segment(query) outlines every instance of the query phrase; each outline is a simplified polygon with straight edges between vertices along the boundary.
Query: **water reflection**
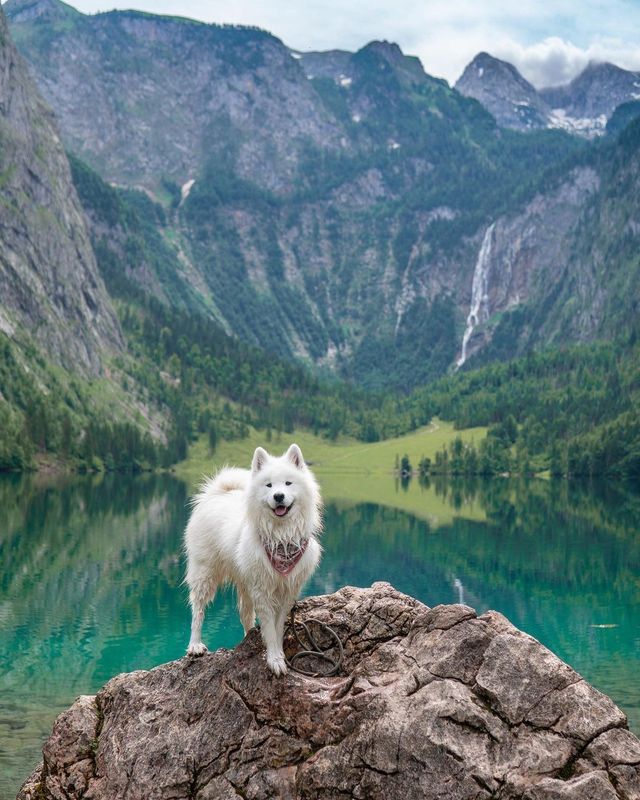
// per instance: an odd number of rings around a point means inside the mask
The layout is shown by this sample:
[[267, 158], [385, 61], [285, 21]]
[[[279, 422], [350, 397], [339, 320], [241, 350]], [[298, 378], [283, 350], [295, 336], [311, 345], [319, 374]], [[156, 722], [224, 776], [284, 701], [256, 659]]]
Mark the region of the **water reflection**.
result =
[[[342, 500], [327, 503], [323, 563], [307, 588], [308, 593], [330, 592], [346, 584], [367, 585], [382, 579], [430, 604], [464, 601], [481, 611], [494, 607], [557, 652], [626, 710], [635, 729], [640, 731], [640, 623], [637, 616], [640, 597], [640, 495], [618, 485], [591, 485], [562, 482], [488, 480], [450, 481], [439, 479], [418, 487], [400, 487], [395, 501], [412, 505], [413, 514], [377, 504]], [[145, 668], [182, 656], [187, 637], [188, 615], [182, 581], [181, 534], [188, 515], [186, 486], [169, 476], [108, 476], [45, 484], [33, 477], [0, 479], [0, 749], [0, 797], [13, 797], [20, 781], [39, 760], [39, 749], [55, 715], [79, 694], [91, 692], [119, 671]], [[230, 592], [221, 594], [206, 621], [204, 638], [211, 648], [234, 645], [242, 636]], [[438, 510], [445, 505], [452, 511], [446, 518]]]

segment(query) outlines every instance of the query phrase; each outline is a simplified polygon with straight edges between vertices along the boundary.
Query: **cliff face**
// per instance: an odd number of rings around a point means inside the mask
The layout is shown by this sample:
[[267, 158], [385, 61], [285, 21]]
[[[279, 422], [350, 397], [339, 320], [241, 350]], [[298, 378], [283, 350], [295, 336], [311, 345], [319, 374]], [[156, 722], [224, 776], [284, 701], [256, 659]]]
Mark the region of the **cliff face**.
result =
[[44, 762], [20, 790], [19, 800], [66, 797], [129, 800], [136, 798], [297, 798], [403, 798], [421, 800], [631, 800], [640, 796], [640, 741], [627, 730], [625, 717], [615, 705], [535, 640], [515, 628], [501, 615], [491, 611], [479, 617], [465, 605], [440, 606], [431, 609], [381, 583], [365, 590], [348, 587], [333, 595], [308, 599], [299, 604], [298, 618], [312, 617], [331, 623], [345, 644], [342, 673], [332, 678], [306, 678], [292, 673], [276, 679], [267, 669], [258, 632], [254, 629], [236, 649], [187, 658], [154, 669], [115, 677], [94, 697], [82, 697], [59, 717], [44, 748]]
[[0, 181], [2, 193], [0, 205], [0, 330], [19, 341], [34, 342], [52, 361], [87, 374], [99, 372], [102, 351], [121, 347], [122, 341], [118, 323], [95, 262], [82, 211], [72, 184], [68, 163], [49, 110], [42, 101], [10, 39], [4, 14], [0, 9]]
[[68, 148], [97, 167], [111, 181], [157, 187], [164, 177], [182, 184], [195, 177], [206, 155], [231, 144], [237, 147], [239, 173], [272, 190], [282, 190], [293, 179], [303, 139], [331, 148], [340, 147], [339, 134], [317, 101], [315, 93], [296, 61], [278, 39], [258, 29], [222, 27], [137, 12], [113, 12], [88, 17], [55, 0], [39, 0], [35, 3], [13, 0], [6, 6], [19, 46], [32, 64], [41, 89], [56, 114]]
[[[483, 242], [479, 247], [474, 268], [466, 331], [466, 347], [458, 362], [459, 367], [475, 353], [481, 352], [492, 340], [497, 330], [500, 338], [510, 311], [522, 318], [526, 310], [533, 318], [521, 319], [511, 333], [511, 353], [553, 337], [557, 325], [549, 320], [558, 303], [554, 296], [565, 281], [578, 236], [580, 220], [585, 209], [600, 188], [599, 174], [592, 168], [582, 167], [572, 171], [554, 188], [536, 195], [519, 213], [501, 216], [485, 230]], [[479, 312], [473, 319], [474, 289], [484, 292]], [[582, 332], [582, 339], [594, 338], [596, 332], [594, 325], [591, 330]], [[581, 335], [574, 329], [572, 339]]]
[[486, 299], [484, 316], [474, 328], [469, 350], [483, 359], [504, 358], [542, 344], [562, 344], [631, 335], [637, 318], [640, 290], [640, 262], [637, 255], [640, 232], [640, 206], [637, 189], [640, 179], [640, 120], [635, 121], [600, 156], [570, 170], [537, 195], [519, 213], [503, 215], [495, 221], [490, 251], [483, 265], [477, 257], [473, 275], [482, 270], [486, 277]]

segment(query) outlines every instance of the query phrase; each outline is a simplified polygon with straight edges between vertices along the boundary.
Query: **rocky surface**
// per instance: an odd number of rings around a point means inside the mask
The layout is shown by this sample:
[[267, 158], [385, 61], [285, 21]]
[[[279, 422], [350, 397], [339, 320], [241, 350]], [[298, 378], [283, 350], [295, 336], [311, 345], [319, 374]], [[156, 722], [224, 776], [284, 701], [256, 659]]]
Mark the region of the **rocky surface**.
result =
[[122, 347], [122, 339], [116, 316], [98, 271], [81, 208], [72, 183], [67, 159], [48, 108], [41, 99], [24, 63], [10, 40], [4, 12], [0, 9], [0, 286], [0, 331], [24, 343], [35, 344], [52, 360], [71, 369], [89, 374], [99, 373], [103, 351]]
[[136, 798], [297, 798], [393, 798], [438, 800], [637, 800], [640, 796], [640, 741], [627, 730], [623, 712], [544, 647], [492, 610], [478, 617], [472, 609], [461, 605], [428, 607], [380, 582], [369, 589], [345, 588], [332, 595], [307, 599], [299, 605], [298, 617], [312, 616], [331, 623], [346, 643], [342, 674], [333, 678], [275, 677], [266, 668], [258, 632], [253, 630], [234, 651], [221, 650], [198, 659], [185, 658], [154, 669], [116, 676], [94, 697], [81, 697], [59, 717], [43, 750], [44, 762], [19, 791], [19, 800], [42, 798], [94, 798], [126, 800]]

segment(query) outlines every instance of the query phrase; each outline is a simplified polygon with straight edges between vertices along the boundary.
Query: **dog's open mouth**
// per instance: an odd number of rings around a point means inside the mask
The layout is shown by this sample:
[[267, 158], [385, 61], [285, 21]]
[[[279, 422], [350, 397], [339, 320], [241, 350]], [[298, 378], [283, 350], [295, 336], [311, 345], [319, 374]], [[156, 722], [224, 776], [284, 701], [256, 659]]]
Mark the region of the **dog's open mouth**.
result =
[[283, 505], [277, 505], [273, 510], [274, 512], [277, 516], [282, 517], [286, 515], [289, 511], [291, 507], [291, 505], [287, 506]]

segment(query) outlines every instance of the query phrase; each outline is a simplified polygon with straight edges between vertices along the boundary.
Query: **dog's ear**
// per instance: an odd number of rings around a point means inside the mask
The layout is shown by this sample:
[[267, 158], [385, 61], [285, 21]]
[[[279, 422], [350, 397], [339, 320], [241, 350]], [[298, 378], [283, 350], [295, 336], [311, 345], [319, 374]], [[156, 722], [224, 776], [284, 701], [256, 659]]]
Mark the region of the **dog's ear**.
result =
[[289, 448], [286, 453], [286, 457], [297, 467], [301, 469], [305, 467], [305, 463], [302, 452], [299, 446], [294, 443]]
[[252, 461], [252, 473], [255, 474], [261, 470], [265, 463], [268, 458], [268, 453], [261, 447], [257, 447], [254, 453]]

